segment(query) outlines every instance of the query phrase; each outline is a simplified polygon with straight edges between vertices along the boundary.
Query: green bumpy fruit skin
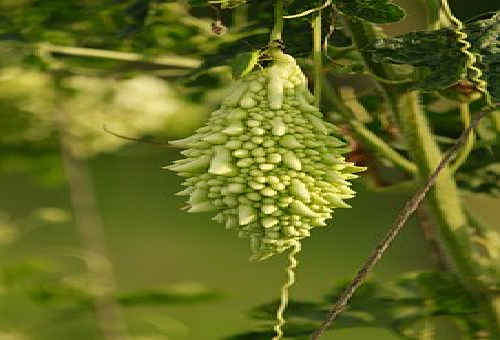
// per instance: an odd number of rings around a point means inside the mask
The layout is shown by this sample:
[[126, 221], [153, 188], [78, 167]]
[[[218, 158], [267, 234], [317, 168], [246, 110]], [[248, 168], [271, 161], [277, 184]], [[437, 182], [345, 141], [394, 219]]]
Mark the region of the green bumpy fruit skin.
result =
[[243, 77], [232, 85], [231, 91], [218, 110], [213, 112], [207, 124], [197, 130], [195, 135], [170, 143], [187, 149], [181, 152], [186, 157], [167, 167], [186, 179], [183, 184], [188, 188], [177, 194], [188, 196], [189, 212], [216, 212], [215, 220], [226, 225], [226, 229], [236, 229], [240, 237], [250, 238], [252, 254], [251, 260], [261, 260], [285, 250], [301, 239], [310, 235], [310, 231], [313, 227], [326, 225], [325, 221], [331, 217], [334, 209], [350, 207], [344, 200], [354, 197], [355, 192], [351, 189], [349, 180], [357, 177], [354, 173], [367, 169], [346, 161], [342, 154], [348, 151], [343, 141], [333, 136], [339, 130], [332, 124], [324, 121], [318, 108], [312, 105], [313, 98], [307, 87], [306, 78], [291, 56], [279, 52], [273, 55], [273, 65], [265, 69], [253, 72]]

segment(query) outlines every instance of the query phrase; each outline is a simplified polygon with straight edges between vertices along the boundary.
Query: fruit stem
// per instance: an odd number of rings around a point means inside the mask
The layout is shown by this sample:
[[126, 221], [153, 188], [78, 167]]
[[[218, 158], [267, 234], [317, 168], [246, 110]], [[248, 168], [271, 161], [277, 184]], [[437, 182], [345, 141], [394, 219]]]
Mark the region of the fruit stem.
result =
[[277, 40], [281, 40], [282, 36], [283, 24], [283, 0], [276, 0], [274, 7], [274, 25], [271, 32], [270, 39], [270, 47], [274, 46], [274, 41]]

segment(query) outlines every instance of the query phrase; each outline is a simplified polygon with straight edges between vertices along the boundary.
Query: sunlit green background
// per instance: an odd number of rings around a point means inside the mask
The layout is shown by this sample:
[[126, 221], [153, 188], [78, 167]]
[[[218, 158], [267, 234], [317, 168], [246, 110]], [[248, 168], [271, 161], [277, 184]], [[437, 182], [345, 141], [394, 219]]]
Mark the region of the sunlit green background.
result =
[[[181, 189], [180, 180], [174, 173], [160, 168], [180, 156], [177, 150], [139, 143], [131, 143], [116, 151], [100, 154], [89, 160], [96, 197], [105, 229], [105, 234], [120, 291], [182, 283], [198, 283], [221, 294], [217, 299], [189, 304], [175, 304], [127, 308], [126, 312], [133, 332], [141, 333], [145, 329], [153, 333], [156, 326], [162, 329], [160, 339], [212, 340], [254, 328], [256, 323], [245, 314], [253, 307], [276, 298], [285, 279], [286, 256], [277, 256], [261, 263], [249, 263], [248, 240], [238, 239], [234, 233], [211, 221], [209, 214], [188, 214], [182, 211], [183, 198], [172, 195]], [[293, 298], [316, 300], [328, 292], [334, 283], [352, 276], [387, 229], [410, 195], [402, 193], [373, 193], [366, 188], [360, 179], [355, 185], [359, 195], [352, 201], [353, 209], [338, 211], [328, 227], [314, 230], [313, 236], [303, 241], [303, 250], [299, 257], [300, 264], [297, 273], [297, 281], [291, 292]], [[60, 223], [36, 222], [36, 226], [31, 226], [33, 212], [42, 207], [55, 207], [71, 211], [67, 185], [47, 186], [26, 172], [0, 174], [0, 209], [26, 231], [15, 243], [0, 245], [0, 267], [50, 257], [59, 250], [70, 247], [79, 248], [79, 241], [71, 220]], [[77, 318], [50, 319], [42, 306], [21, 298], [2, 293], [0, 285], [0, 340], [16, 339], [16, 330], [28, 325], [34, 332], [22, 339], [96, 339], [95, 326], [89, 313]], [[429, 248], [413, 220], [397, 240], [375, 271], [374, 279], [383, 282], [404, 273], [433, 267]], [[171, 129], [185, 136], [200, 124], [213, 107], [200, 105], [185, 111], [181, 105], [158, 136], [172, 137]], [[344, 340], [369, 339], [391, 340], [397, 337], [382, 329], [350, 329], [330, 333], [323, 338]], [[484, 220], [500, 228], [498, 216], [498, 202], [479, 195], [467, 197], [466, 202], [482, 214]], [[405, 22], [395, 25], [393, 31], [402, 32], [421, 28], [421, 7], [417, 1], [393, 1], [402, 4], [410, 10], [410, 16]], [[450, 1], [464, 19], [492, 9], [491, 1], [477, 0], [472, 3], [465, 1]], [[195, 119], [181, 131], [175, 126], [176, 116], [186, 122], [186, 113]], [[67, 266], [77, 271], [81, 263], [74, 260], [62, 259]], [[439, 339], [455, 339], [454, 334], [443, 335]]]

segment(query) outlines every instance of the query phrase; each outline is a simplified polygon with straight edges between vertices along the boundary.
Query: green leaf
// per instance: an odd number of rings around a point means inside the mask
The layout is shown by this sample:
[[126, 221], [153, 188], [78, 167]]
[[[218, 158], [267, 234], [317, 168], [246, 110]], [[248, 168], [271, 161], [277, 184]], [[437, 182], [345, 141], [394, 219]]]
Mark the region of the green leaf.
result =
[[251, 72], [258, 63], [259, 57], [259, 51], [250, 51], [252, 52], [247, 52], [237, 55], [235, 59], [231, 62], [230, 66], [232, 75], [234, 79], [238, 79], [238, 78], [242, 77]]
[[274, 332], [268, 330], [266, 331], [252, 331], [235, 335], [224, 338], [224, 340], [267, 340], [272, 338], [275, 334]]
[[338, 10], [347, 16], [356, 17], [377, 24], [384, 24], [399, 21], [405, 17], [405, 11], [400, 7], [387, 0], [334, 0], [333, 2]]
[[86, 276], [77, 275], [65, 276], [58, 263], [46, 260], [32, 260], [5, 267], [2, 271], [3, 282], [9, 294], [19, 293], [28, 298], [32, 302], [46, 306], [71, 306], [83, 309], [88, 309], [92, 306], [90, 293], [87, 289], [86, 280]]
[[160, 304], [185, 303], [193, 303], [212, 300], [218, 298], [220, 294], [202, 285], [194, 283], [178, 283], [180, 284], [171, 285], [164, 287], [143, 289], [120, 294], [118, 300], [120, 303], [127, 306]]
[[[468, 332], [477, 331], [483, 328], [483, 321], [476, 318], [480, 309], [473, 297], [460, 283], [456, 276], [450, 273], [440, 272], [420, 272], [405, 275], [394, 281], [381, 284], [374, 282], [363, 283], [349, 303], [349, 308], [342, 313], [330, 329], [337, 329], [357, 327], [381, 327], [393, 331], [404, 339], [421, 339], [421, 331], [423, 323], [431, 321], [433, 317], [446, 316], [459, 320], [468, 326]], [[330, 305], [338, 298], [349, 283], [345, 283], [336, 286], [321, 302], [290, 301], [285, 314], [287, 321], [284, 328], [284, 333], [289, 337], [295, 339], [306, 339], [316, 329], [327, 313]], [[249, 314], [255, 319], [273, 321], [278, 303], [275, 301], [258, 307]], [[269, 338], [270, 332], [268, 327], [265, 331], [258, 330], [235, 335], [225, 339], [232, 340], [261, 339]]]
[[[466, 69], [467, 57], [461, 50], [463, 46], [457, 39], [457, 34], [452, 29], [445, 28], [437, 30], [413, 32], [397, 37], [378, 40], [366, 49], [371, 52], [372, 60], [376, 62], [387, 62], [397, 64], [407, 64], [423, 68], [425, 75], [412, 86], [416, 89], [435, 90], [450, 87], [466, 77], [473, 77], [473, 74], [468, 74]], [[472, 44], [471, 52], [481, 55], [481, 62], [476, 65], [484, 72], [484, 79], [488, 81], [488, 89], [494, 100], [500, 99], [500, 44], [498, 37], [500, 30], [500, 14], [496, 14], [490, 19], [470, 23], [466, 26], [467, 40]]]

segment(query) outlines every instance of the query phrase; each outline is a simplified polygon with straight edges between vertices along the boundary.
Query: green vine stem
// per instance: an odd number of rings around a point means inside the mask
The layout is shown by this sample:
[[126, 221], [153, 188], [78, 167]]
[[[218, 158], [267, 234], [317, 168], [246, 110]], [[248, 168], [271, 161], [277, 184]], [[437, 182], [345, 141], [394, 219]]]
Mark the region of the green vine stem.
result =
[[[472, 132], [469, 136], [466, 143], [461, 151], [455, 160], [450, 166], [450, 170], [452, 173], [456, 172], [461, 165], [466, 161], [469, 155], [472, 150], [474, 143], [474, 133]], [[471, 119], [469, 107], [469, 103], [466, 101], [460, 101], [459, 107], [462, 123], [463, 121], [464, 128], [467, 128], [470, 124]]]
[[373, 121], [372, 117], [364, 107], [358, 100], [355, 91], [353, 87], [340, 85], [337, 90], [341, 98], [343, 103], [347, 106], [354, 116], [356, 120], [362, 123], [369, 123]]
[[[500, 338], [500, 317], [495, 310], [490, 297], [482, 283], [477, 279], [479, 276], [478, 265], [473, 259], [473, 247], [470, 240], [470, 233], [467, 222], [462, 209], [459, 192], [453, 179], [450, 170], [445, 168], [441, 172], [434, 186], [429, 192], [427, 199], [434, 216], [438, 223], [438, 227], [445, 250], [462, 282], [476, 297], [488, 319], [490, 337], [495, 338]], [[393, 111], [398, 117], [401, 124], [401, 128], [406, 138], [411, 155], [418, 167], [421, 180], [425, 181], [432, 173], [441, 160], [442, 155], [437, 144], [434, 139], [430, 128], [419, 102], [419, 95], [417, 90], [409, 93], [400, 95], [392, 104]]]
[[322, 57], [322, 34], [321, 30], [322, 20], [322, 12], [320, 9], [315, 15], [312, 22], [313, 36], [313, 60], [314, 64], [313, 68], [314, 76], [314, 105], [320, 108], [321, 98], [321, 89]]
[[[428, 201], [433, 215], [437, 222], [441, 240], [452, 265], [465, 286], [476, 296], [478, 302], [484, 309], [483, 314], [488, 321], [488, 328], [491, 338], [500, 338], [500, 315], [486, 289], [477, 278], [478, 265], [473, 259], [472, 247], [470, 243], [466, 220], [462, 210], [459, 193], [449, 170], [445, 168], [436, 181], [435, 187], [428, 194]], [[442, 155], [430, 129], [419, 101], [419, 95], [417, 91], [407, 93], [402, 85], [395, 84], [379, 83], [389, 101], [393, 113], [407, 142], [412, 157], [417, 166], [421, 181], [427, 180], [441, 160]], [[381, 78], [394, 80], [397, 73], [391, 66], [372, 62], [369, 56], [361, 49], [377, 37], [377, 31], [372, 25], [356, 20], [345, 20], [345, 26], [350, 32], [356, 46], [360, 49], [366, 65], [371, 72]]]
[[[428, 178], [442, 157], [441, 151], [434, 139], [419, 102], [419, 95], [416, 90], [407, 94], [403, 94], [392, 100], [392, 110], [397, 116], [406, 139], [412, 157], [417, 164], [421, 180]], [[466, 223], [464, 218], [457, 188], [451, 176], [449, 169], [444, 169], [436, 183], [435, 188], [431, 190], [428, 197], [433, 208], [435, 215], [441, 224], [447, 227], [442, 229], [443, 238], [450, 242], [447, 248], [448, 252], [455, 255], [455, 266], [464, 268], [469, 277], [474, 275], [473, 265], [469, 268], [464, 264], [470, 261], [464, 258], [464, 253], [470, 253], [471, 247], [465, 244], [459, 245], [452, 235], [456, 233], [464, 233], [464, 241], [468, 236], [465, 227]]]
[[360, 122], [356, 119], [354, 114], [350, 110], [334, 91], [329, 81], [324, 77], [322, 77], [323, 89], [325, 94], [324, 99], [328, 103], [342, 116], [352, 129], [356, 137], [360, 139], [367, 147], [384, 157], [403, 170], [413, 174], [417, 173], [417, 166], [401, 155], [383, 140], [367, 128]]
[[420, 206], [416, 211], [416, 216], [418, 220], [420, 226], [423, 232], [425, 239], [428, 243], [430, 252], [436, 266], [438, 270], [446, 271], [450, 268], [446, 260], [446, 254], [442, 248], [437, 235], [436, 228], [428, 211], [425, 206]]

